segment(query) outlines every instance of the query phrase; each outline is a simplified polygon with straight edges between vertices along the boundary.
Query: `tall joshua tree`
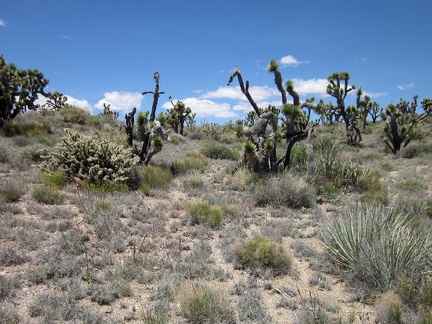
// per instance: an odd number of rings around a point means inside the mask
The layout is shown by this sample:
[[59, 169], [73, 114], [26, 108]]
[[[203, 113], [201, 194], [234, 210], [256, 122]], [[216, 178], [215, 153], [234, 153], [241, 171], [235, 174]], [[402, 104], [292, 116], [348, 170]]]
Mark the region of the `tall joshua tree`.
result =
[[413, 137], [413, 133], [416, 126], [427, 117], [432, 114], [432, 99], [428, 98], [423, 100], [421, 103], [423, 109], [423, 113], [417, 115], [417, 97], [416, 95], [411, 103], [407, 101], [400, 99], [400, 102], [396, 105], [390, 104], [382, 115], [382, 119], [386, 121], [385, 124], [384, 131], [385, 137], [384, 142], [391, 150], [394, 154], [409, 144]]
[[[349, 85], [350, 75], [348, 72], [338, 72], [330, 75], [328, 78], [329, 83], [326, 90], [327, 94], [328, 94], [336, 99], [336, 106], [331, 107], [331, 108], [335, 114], [337, 119], [341, 117], [345, 124], [347, 135], [348, 140], [348, 144], [353, 145], [357, 143], [357, 140], [361, 141], [360, 131], [357, 125], [357, 122], [359, 118], [359, 113], [356, 107], [352, 106], [346, 107], [345, 100], [349, 92], [355, 90], [357, 86]], [[358, 94], [358, 99], [361, 97], [362, 93], [361, 91], [359, 96]]]
[[51, 93], [45, 92], [45, 88], [48, 86], [49, 80], [45, 78], [42, 72], [34, 69], [23, 70], [18, 68], [13, 64], [8, 64], [4, 58], [0, 55], [0, 127], [3, 125], [4, 121], [14, 119], [18, 114], [23, 113], [27, 110], [36, 110], [40, 108], [36, 102], [38, 95], [42, 95], [48, 99], [47, 107], [51, 109], [58, 109], [64, 106], [67, 98], [58, 92]]
[[[265, 110], [258, 107], [256, 103], [249, 92], [249, 81], [244, 82], [238, 67], [230, 77], [227, 85], [231, 84], [233, 80], [237, 77], [241, 90], [248, 100], [252, 107], [257, 118], [253, 125], [245, 130], [245, 135], [249, 137], [245, 145], [245, 159], [251, 166], [254, 171], [259, 173], [276, 172], [279, 164], [283, 162], [284, 168], [289, 168], [291, 151], [295, 143], [302, 139], [306, 138], [310, 133], [309, 124], [310, 111], [313, 106], [311, 100], [301, 105], [298, 93], [294, 89], [293, 82], [287, 82], [284, 89], [282, 80], [282, 76], [278, 68], [278, 62], [272, 59], [268, 66], [268, 71], [274, 74], [275, 80], [275, 84], [281, 94], [282, 108], [281, 110], [271, 106]], [[276, 147], [282, 138], [285, 138], [287, 142], [287, 148], [284, 156], [278, 160], [276, 154]], [[280, 118], [283, 122], [282, 129], [283, 133], [278, 130], [278, 121]], [[287, 92], [293, 99], [293, 104], [287, 103]], [[304, 107], [308, 108], [308, 112], [304, 114], [303, 109]], [[282, 111], [283, 116], [279, 116]]]

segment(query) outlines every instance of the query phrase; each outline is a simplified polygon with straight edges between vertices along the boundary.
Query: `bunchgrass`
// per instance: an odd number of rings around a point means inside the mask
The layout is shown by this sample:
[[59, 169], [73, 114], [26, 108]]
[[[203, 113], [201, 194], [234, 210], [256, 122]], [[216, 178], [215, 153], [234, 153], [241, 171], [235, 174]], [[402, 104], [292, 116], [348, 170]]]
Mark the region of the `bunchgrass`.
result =
[[217, 205], [210, 205], [208, 201], [198, 201], [194, 202], [187, 203], [187, 209], [189, 213], [189, 217], [191, 225], [197, 225], [202, 224], [207, 226], [213, 228], [219, 227], [222, 221], [224, 215], [222, 207]]
[[233, 248], [234, 259], [238, 267], [251, 270], [254, 272], [258, 271], [259, 272], [269, 268], [275, 275], [288, 274], [291, 268], [292, 258], [287, 252], [285, 252], [282, 246], [261, 235], [257, 235], [249, 239], [236, 243]]
[[11, 203], [19, 201], [22, 196], [26, 193], [26, 186], [17, 182], [18, 181], [12, 180], [10, 181], [6, 181], [0, 189], [0, 201], [2, 197], [4, 201], [8, 203]]
[[227, 297], [220, 291], [207, 285], [191, 284], [184, 284], [178, 297], [181, 313], [189, 322], [197, 324], [200, 323], [234, 323], [236, 322], [233, 308]]
[[185, 156], [182, 160], [176, 161], [172, 164], [172, 168], [175, 172], [180, 173], [184, 173], [191, 170], [197, 170], [203, 173], [208, 163], [208, 160], [201, 152], [197, 151], [188, 151]]
[[32, 198], [37, 202], [49, 205], [59, 205], [63, 203], [65, 199], [65, 197], [58, 192], [57, 189], [46, 186], [41, 186], [36, 188], [35, 188], [32, 193]]
[[316, 194], [314, 188], [307, 183], [303, 178], [289, 173], [284, 173], [277, 176], [273, 176], [263, 180], [264, 181], [251, 184], [248, 188], [256, 205], [259, 206], [285, 207], [298, 208], [310, 208], [315, 206], [316, 199]]
[[170, 171], [156, 166], [146, 166], [142, 171], [141, 175], [142, 179], [139, 187], [140, 191], [146, 194], [152, 189], [158, 189], [167, 190], [170, 186], [172, 178], [172, 175]]
[[238, 160], [239, 156], [238, 152], [232, 149], [232, 148], [225, 144], [219, 144], [218, 142], [214, 141], [209, 141], [204, 144], [202, 149], [201, 150], [204, 155], [209, 158], [213, 159], [217, 159], [234, 160], [234, 161]]

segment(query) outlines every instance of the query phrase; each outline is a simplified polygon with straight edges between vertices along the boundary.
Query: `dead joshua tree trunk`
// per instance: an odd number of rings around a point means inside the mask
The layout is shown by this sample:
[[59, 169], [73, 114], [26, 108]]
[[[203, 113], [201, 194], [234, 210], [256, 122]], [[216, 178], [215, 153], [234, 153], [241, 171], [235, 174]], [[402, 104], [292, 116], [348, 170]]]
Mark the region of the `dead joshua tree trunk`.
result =
[[134, 107], [132, 111], [128, 114], [125, 115], [126, 125], [126, 130], [128, 146], [131, 147], [133, 146], [133, 132], [134, 120], [134, 116], [136, 112], [136, 108]]
[[[168, 138], [168, 133], [163, 130], [159, 122], [157, 122], [154, 126], [145, 133], [142, 147], [141, 151], [139, 155], [142, 162], [146, 165], [149, 163], [153, 155], [161, 151], [162, 147], [162, 140]], [[155, 72], [154, 74], [155, 86], [155, 91], [146, 91], [141, 93], [144, 95], [149, 93], [153, 93], [153, 99], [152, 110], [150, 116], [149, 123], [151, 124], [155, 123], [157, 103], [160, 94], [164, 94], [164, 92], [159, 92], [159, 80], [160, 76], [158, 72]], [[152, 144], [152, 138], [159, 135], [159, 140]]]

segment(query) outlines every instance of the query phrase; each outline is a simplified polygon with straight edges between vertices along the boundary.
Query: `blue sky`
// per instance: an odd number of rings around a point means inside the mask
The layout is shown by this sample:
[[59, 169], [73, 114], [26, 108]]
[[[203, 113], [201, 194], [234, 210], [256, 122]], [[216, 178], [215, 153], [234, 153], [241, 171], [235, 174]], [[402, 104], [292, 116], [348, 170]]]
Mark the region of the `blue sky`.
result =
[[302, 100], [312, 97], [328, 102], [332, 99], [325, 94], [328, 76], [334, 72], [349, 71], [352, 82], [384, 107], [403, 98], [410, 101], [415, 94], [421, 99], [431, 97], [432, 81], [432, 47], [431, 24], [432, 2], [416, 0], [313, 1], [303, 0], [268, 1], [248, 0], [182, 0], [140, 0], [111, 1], [93, 0], [16, 0], [2, 2], [0, 14], [0, 55], [20, 68], [36, 68], [50, 79], [49, 91], [59, 91], [68, 96], [69, 103], [87, 108], [94, 113], [99, 113], [103, 102], [108, 103], [123, 116], [135, 106], [140, 111], [151, 110], [152, 96], [142, 96], [140, 92], [154, 90], [153, 72], [159, 71], [162, 94], [159, 101], [158, 114], [171, 106], [168, 97], [185, 102], [197, 115], [197, 120], [221, 123], [242, 118], [251, 108], [235, 81], [227, 88], [226, 83], [236, 66], [240, 67], [244, 79], [250, 82], [250, 92], [259, 105], [266, 108], [268, 104], [280, 105], [280, 96], [266, 67], [272, 58], [279, 61], [284, 81], [293, 80]]

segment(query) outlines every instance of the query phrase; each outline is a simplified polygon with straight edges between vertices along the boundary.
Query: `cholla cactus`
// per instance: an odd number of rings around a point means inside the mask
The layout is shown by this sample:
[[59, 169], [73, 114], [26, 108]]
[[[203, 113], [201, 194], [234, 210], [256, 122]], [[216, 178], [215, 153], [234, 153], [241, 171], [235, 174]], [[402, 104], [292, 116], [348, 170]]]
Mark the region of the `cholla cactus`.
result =
[[68, 177], [72, 179], [76, 179], [88, 181], [93, 184], [102, 185], [109, 182], [114, 182], [121, 183], [127, 180], [132, 167], [140, 161], [139, 157], [134, 156], [131, 148], [127, 148], [104, 139], [96, 135], [90, 136], [86, 136], [66, 129], [67, 134], [57, 146], [58, 152], [50, 152], [44, 157], [45, 161], [40, 164], [39, 168], [46, 171], [54, 170], [61, 168], [65, 170]]

